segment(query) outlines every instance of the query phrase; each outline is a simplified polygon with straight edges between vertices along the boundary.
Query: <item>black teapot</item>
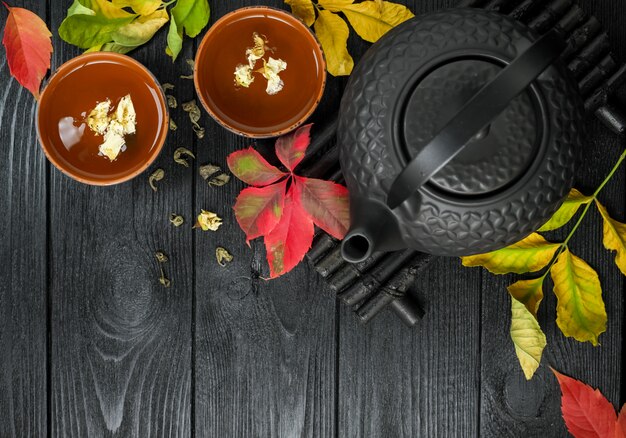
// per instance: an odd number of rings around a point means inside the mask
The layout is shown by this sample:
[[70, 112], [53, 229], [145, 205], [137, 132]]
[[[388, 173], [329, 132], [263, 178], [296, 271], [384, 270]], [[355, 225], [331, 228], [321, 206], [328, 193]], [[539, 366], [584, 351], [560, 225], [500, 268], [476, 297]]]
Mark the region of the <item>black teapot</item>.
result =
[[362, 262], [375, 251], [389, 251], [409, 248], [437, 255], [462, 256], [493, 251], [522, 239], [545, 223], [559, 207], [571, 188], [582, 141], [584, 109], [577, 87], [559, 58], [566, 45], [558, 28], [540, 36], [522, 24], [503, 15], [478, 9], [455, 9], [415, 17], [390, 31], [365, 54], [349, 80], [341, 105], [338, 135], [341, 165], [351, 196], [352, 227], [342, 243], [342, 255], [349, 262]]

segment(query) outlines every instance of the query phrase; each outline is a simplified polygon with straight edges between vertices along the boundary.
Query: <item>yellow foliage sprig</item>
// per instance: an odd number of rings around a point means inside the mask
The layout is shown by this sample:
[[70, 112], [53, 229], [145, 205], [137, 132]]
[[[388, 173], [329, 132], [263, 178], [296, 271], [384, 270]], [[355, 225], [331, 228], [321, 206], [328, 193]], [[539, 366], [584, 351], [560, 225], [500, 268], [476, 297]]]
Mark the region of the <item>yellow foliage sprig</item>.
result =
[[315, 3], [311, 0], [284, 0], [291, 7], [292, 13], [308, 26], [312, 26], [324, 51], [326, 59], [328, 72], [334, 76], [344, 76], [350, 74], [355, 64], [347, 48], [347, 42], [349, 35], [349, 27], [341, 14], [345, 17], [357, 34], [366, 41], [375, 42], [395, 26], [415, 16], [406, 6], [382, 0], [367, 0], [356, 3], [352, 0], [319, 0]]
[[552, 243], [536, 232], [509, 247], [489, 253], [461, 258], [463, 265], [470, 267], [481, 266], [495, 274], [541, 272], [539, 277], [519, 281], [507, 287], [512, 300], [510, 333], [519, 362], [527, 379], [531, 379], [540, 364], [542, 353], [546, 345], [546, 338], [537, 321], [537, 312], [543, 297], [543, 282], [550, 273], [554, 285], [553, 290], [557, 298], [557, 325], [565, 336], [572, 337], [581, 342], [589, 341], [596, 347], [600, 335], [606, 331], [607, 317], [600, 280], [594, 269], [570, 251], [569, 244], [591, 207], [595, 205], [603, 219], [603, 243], [606, 249], [617, 252], [615, 262], [622, 273], [626, 276], [626, 225], [610, 217], [606, 209], [598, 200], [598, 196], [626, 158], [625, 150], [609, 174], [592, 195], [586, 196], [573, 188], [567, 199], [549, 221], [540, 228], [539, 232], [556, 230], [569, 223], [583, 205], [582, 212], [563, 243]]

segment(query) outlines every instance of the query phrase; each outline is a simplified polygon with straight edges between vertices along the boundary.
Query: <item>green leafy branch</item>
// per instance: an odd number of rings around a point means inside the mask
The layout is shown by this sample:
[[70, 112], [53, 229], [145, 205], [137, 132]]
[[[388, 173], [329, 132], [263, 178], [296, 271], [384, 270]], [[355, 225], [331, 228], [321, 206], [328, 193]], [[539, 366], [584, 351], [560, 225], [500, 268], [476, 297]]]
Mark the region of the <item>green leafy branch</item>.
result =
[[626, 225], [611, 218], [606, 209], [598, 200], [598, 196], [611, 179], [626, 158], [625, 150], [608, 175], [592, 195], [586, 196], [573, 188], [567, 199], [549, 221], [540, 228], [538, 232], [546, 232], [558, 229], [569, 223], [583, 206], [582, 212], [564, 241], [560, 243], [549, 242], [540, 233], [534, 233], [523, 240], [503, 249], [489, 253], [462, 258], [463, 265], [468, 267], [481, 266], [495, 274], [513, 274], [540, 273], [537, 277], [520, 280], [507, 287], [512, 299], [511, 335], [519, 361], [527, 379], [531, 379], [540, 363], [543, 350], [547, 344], [546, 338], [537, 321], [537, 312], [543, 297], [543, 282], [550, 273], [554, 285], [553, 290], [557, 298], [557, 325], [565, 336], [572, 337], [581, 342], [589, 341], [596, 346], [600, 335], [606, 331], [607, 316], [600, 281], [594, 269], [570, 251], [569, 244], [593, 205], [595, 205], [603, 219], [603, 243], [606, 249], [617, 252], [615, 262], [622, 273], [626, 276]]
[[192, 38], [198, 35], [208, 24], [210, 13], [208, 0], [173, 0], [166, 2], [159, 0], [75, 0], [68, 10], [67, 16], [61, 24], [59, 34], [64, 41], [88, 51], [109, 51], [125, 54], [148, 42], [166, 23], [170, 23], [167, 39], [166, 53], [175, 60], [182, 49], [183, 33]]

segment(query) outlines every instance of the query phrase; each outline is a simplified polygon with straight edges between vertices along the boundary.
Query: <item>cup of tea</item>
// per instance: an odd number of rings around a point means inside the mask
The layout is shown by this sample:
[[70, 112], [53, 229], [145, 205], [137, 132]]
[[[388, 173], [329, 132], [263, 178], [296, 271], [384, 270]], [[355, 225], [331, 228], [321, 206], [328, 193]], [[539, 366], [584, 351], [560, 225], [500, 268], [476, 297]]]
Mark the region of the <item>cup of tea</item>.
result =
[[213, 25], [202, 40], [195, 59], [194, 80], [197, 93], [206, 111], [221, 125], [233, 132], [246, 137], [263, 138], [279, 136], [298, 127], [313, 113], [322, 97], [326, 81], [326, 64], [321, 46], [310, 29], [294, 16], [284, 11], [268, 7], [257, 6], [238, 9], [224, 16]]
[[165, 96], [156, 78], [139, 62], [125, 55], [107, 52], [95, 52], [81, 55], [63, 64], [50, 79], [40, 97], [37, 112], [37, 132], [42, 147], [48, 159], [61, 171], [75, 180], [92, 185], [110, 185], [127, 181], [140, 174], [156, 159], [164, 144], [169, 128], [169, 118]]

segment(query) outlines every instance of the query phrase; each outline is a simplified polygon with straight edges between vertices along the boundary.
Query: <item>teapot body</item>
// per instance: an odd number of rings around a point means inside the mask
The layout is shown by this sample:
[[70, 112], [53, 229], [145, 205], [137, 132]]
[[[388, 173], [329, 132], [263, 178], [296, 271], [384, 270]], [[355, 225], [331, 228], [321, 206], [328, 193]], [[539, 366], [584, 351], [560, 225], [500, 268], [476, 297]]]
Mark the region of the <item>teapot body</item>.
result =
[[533, 44], [538, 36], [520, 23], [499, 14], [476, 9], [454, 9], [416, 17], [389, 32], [365, 54], [350, 78], [341, 105], [338, 133], [342, 171], [351, 194], [352, 217], [358, 229], [361, 223], [378, 223], [377, 249], [393, 250], [407, 247], [437, 255], [462, 256], [493, 251], [522, 239], [545, 223], [559, 207], [571, 189], [583, 138], [583, 105], [576, 85], [560, 62], [551, 65], [488, 126], [476, 134], [475, 142], [420, 188], [400, 208], [378, 215], [375, 208], [384, 209], [391, 186], [410, 160], [482, 86]]

